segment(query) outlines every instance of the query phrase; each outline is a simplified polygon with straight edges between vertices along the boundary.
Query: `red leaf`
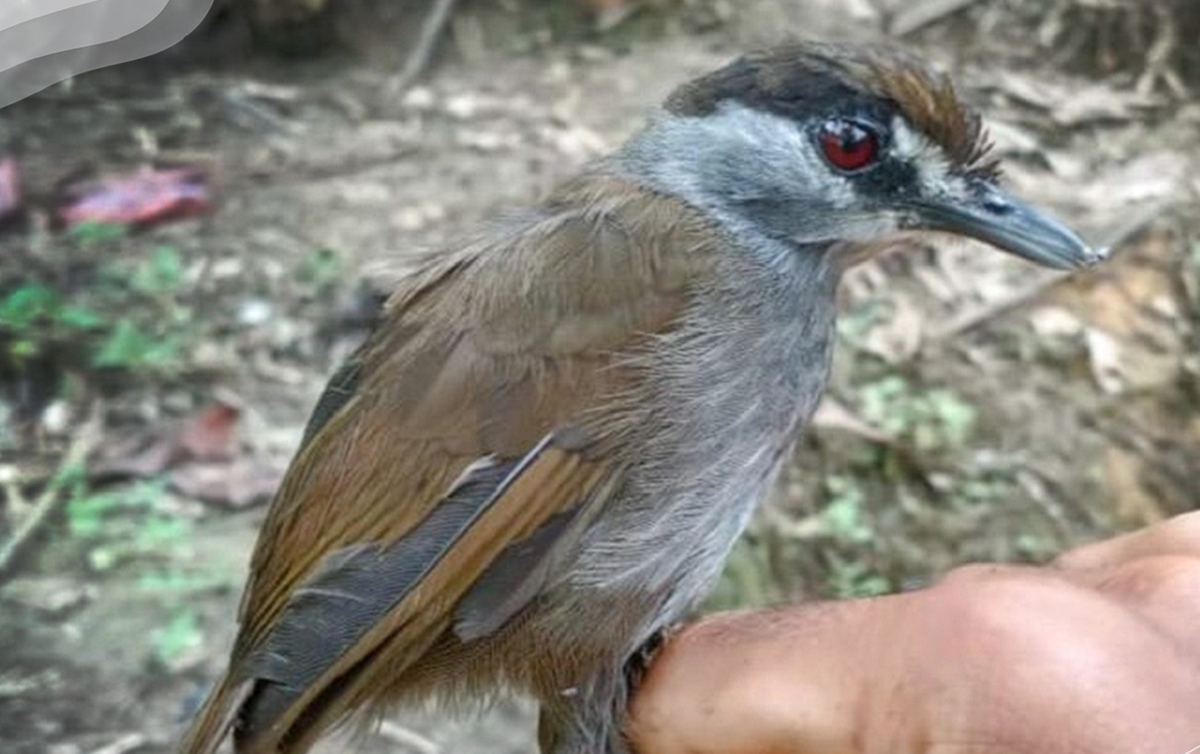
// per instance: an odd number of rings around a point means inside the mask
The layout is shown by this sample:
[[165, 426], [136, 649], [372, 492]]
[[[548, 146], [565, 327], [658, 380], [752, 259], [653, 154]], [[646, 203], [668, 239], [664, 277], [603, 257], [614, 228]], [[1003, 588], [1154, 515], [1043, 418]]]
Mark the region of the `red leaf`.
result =
[[206, 173], [198, 168], [183, 168], [161, 169], [147, 168], [129, 174], [113, 175], [72, 185], [66, 190], [71, 201], [59, 210], [59, 217], [70, 226], [86, 222], [134, 225], [152, 224], [169, 219], [203, 214], [211, 209], [211, 192]]
[[10, 156], [0, 159], [0, 220], [5, 219], [17, 212], [21, 208], [22, 200], [19, 168], [15, 158]]
[[231, 508], [243, 508], [269, 499], [282, 480], [286, 467], [286, 462], [274, 462], [263, 459], [241, 459], [230, 463], [190, 463], [174, 470], [169, 475], [170, 483], [176, 491], [191, 498]]
[[223, 402], [215, 402], [208, 405], [195, 415], [181, 428], [176, 441], [179, 452], [186, 458], [205, 461], [226, 460], [233, 458], [237, 447], [236, 429], [240, 411], [239, 407]]
[[234, 458], [237, 450], [237, 425], [241, 410], [236, 405], [218, 400], [211, 403], [189, 418], [166, 428], [154, 428], [112, 443], [102, 451], [94, 469], [99, 474], [121, 476], [149, 477], [191, 461], [226, 461]]
[[101, 448], [99, 452], [99, 457], [92, 466], [92, 473], [99, 476], [131, 477], [144, 478], [155, 476], [169, 467], [177, 456], [176, 444], [173, 439], [158, 432], [151, 431], [117, 439]]

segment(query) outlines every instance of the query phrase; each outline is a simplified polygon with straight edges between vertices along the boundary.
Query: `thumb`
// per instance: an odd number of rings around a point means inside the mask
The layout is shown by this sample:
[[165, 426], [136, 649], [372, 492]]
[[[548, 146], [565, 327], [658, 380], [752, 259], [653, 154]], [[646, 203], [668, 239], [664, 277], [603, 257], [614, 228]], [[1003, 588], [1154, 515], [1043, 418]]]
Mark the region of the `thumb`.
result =
[[883, 631], [893, 598], [876, 600], [818, 604], [775, 610], [718, 614], [684, 628], [668, 640], [652, 664], [631, 703], [627, 735], [636, 752], [646, 754], [859, 754], [857, 725], [870, 683], [880, 683], [881, 664], [871, 658], [885, 656], [879, 649], [887, 646]]

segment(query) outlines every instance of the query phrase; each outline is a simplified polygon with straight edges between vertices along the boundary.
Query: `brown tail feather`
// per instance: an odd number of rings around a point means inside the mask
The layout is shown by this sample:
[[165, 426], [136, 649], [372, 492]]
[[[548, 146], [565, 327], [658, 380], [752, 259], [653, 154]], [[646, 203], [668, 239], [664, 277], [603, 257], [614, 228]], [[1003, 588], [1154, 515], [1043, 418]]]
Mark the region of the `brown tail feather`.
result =
[[252, 685], [247, 681], [233, 686], [226, 675], [210, 693], [180, 742], [175, 754], [214, 754], [229, 734], [236, 720], [238, 712]]

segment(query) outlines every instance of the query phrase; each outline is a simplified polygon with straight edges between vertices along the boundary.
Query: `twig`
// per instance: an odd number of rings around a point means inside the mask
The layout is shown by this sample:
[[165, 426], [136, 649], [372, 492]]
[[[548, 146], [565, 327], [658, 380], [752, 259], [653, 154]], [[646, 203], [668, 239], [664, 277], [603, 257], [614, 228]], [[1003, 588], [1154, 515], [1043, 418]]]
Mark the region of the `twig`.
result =
[[926, 0], [922, 2], [908, 4], [894, 15], [890, 24], [889, 32], [897, 36], [903, 36], [938, 22], [942, 19], [975, 4], [979, 0]]
[[1154, 41], [1148, 53], [1145, 68], [1135, 87], [1136, 91], [1142, 94], [1148, 94], [1153, 91], [1158, 80], [1162, 79], [1179, 99], [1185, 99], [1189, 92], [1179, 75], [1171, 66], [1171, 58], [1177, 49], [1178, 37], [1175, 25], [1170, 11], [1167, 7], [1160, 5], [1155, 7], [1155, 14], [1157, 18], [1157, 27]]
[[16, 528], [11, 538], [0, 545], [0, 585], [7, 580], [9, 571], [15, 561], [37, 532], [50, 520], [65, 496], [60, 494], [65, 486], [73, 479], [73, 470], [83, 463], [99, 442], [101, 411], [94, 407], [88, 419], [79, 429], [59, 463], [56, 471]]
[[133, 732], [124, 735], [112, 742], [91, 752], [91, 754], [125, 754], [148, 743], [149, 739], [144, 734]]
[[1061, 538], [1066, 541], [1072, 541], [1076, 539], [1062, 504], [1049, 492], [1047, 484], [1040, 473], [1027, 469], [1017, 471], [1016, 480], [1019, 486], [1023, 489], [1030, 500], [1037, 504], [1049, 521], [1053, 524]]
[[[1030, 283], [1011, 292], [1007, 295], [986, 303], [953, 319], [945, 325], [932, 331], [924, 340], [923, 347], [954, 338], [1012, 310], [1037, 299], [1046, 292], [1075, 273], [1059, 271], [1044, 274]], [[1163, 201], [1151, 205], [1113, 233], [1106, 245], [1111, 255], [1139, 234], [1174, 203]]]
[[393, 95], [403, 91], [416, 81], [428, 65], [439, 39], [446, 28], [456, 0], [433, 0], [433, 4], [422, 25], [418, 38], [399, 75], [389, 84], [389, 90]]
[[21, 490], [21, 482], [15, 473], [11, 474], [5, 473], [0, 475], [0, 488], [4, 493], [11, 516], [14, 511], [22, 517], [26, 515], [32, 505], [25, 498]]
[[221, 99], [227, 114], [235, 124], [249, 131], [292, 134], [300, 133], [304, 129], [300, 124], [289, 120], [279, 114], [270, 107], [257, 100], [254, 96], [243, 89], [230, 88], [221, 92]]
[[823, 429], [838, 430], [878, 445], [894, 445], [898, 440], [891, 434], [871, 425], [838, 400], [827, 395], [820, 403], [809, 425], [815, 429]]
[[353, 177], [395, 163], [408, 160], [418, 151], [417, 147], [406, 145], [397, 148], [385, 154], [339, 161], [331, 160], [308, 164], [298, 163], [263, 169], [249, 170], [234, 180], [230, 180], [227, 185], [240, 187], [251, 184], [294, 185], [327, 180]]
[[923, 346], [952, 339], [1037, 298], [1068, 277], [1072, 273], [1056, 271], [1043, 274], [1031, 282], [1009, 292], [1005, 295], [966, 312], [950, 321], [943, 326], [934, 329], [924, 338]]

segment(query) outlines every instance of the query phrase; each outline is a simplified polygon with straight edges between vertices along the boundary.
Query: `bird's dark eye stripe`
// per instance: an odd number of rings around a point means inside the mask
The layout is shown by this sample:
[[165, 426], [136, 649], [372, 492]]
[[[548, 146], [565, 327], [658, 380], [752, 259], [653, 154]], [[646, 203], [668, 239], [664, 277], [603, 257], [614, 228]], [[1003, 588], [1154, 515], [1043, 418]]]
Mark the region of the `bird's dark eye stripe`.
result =
[[881, 141], [878, 131], [872, 126], [861, 121], [847, 118], [832, 118], [822, 123], [818, 130], [817, 141], [827, 162], [840, 171], [850, 173], [862, 170], [878, 162], [881, 150]]

